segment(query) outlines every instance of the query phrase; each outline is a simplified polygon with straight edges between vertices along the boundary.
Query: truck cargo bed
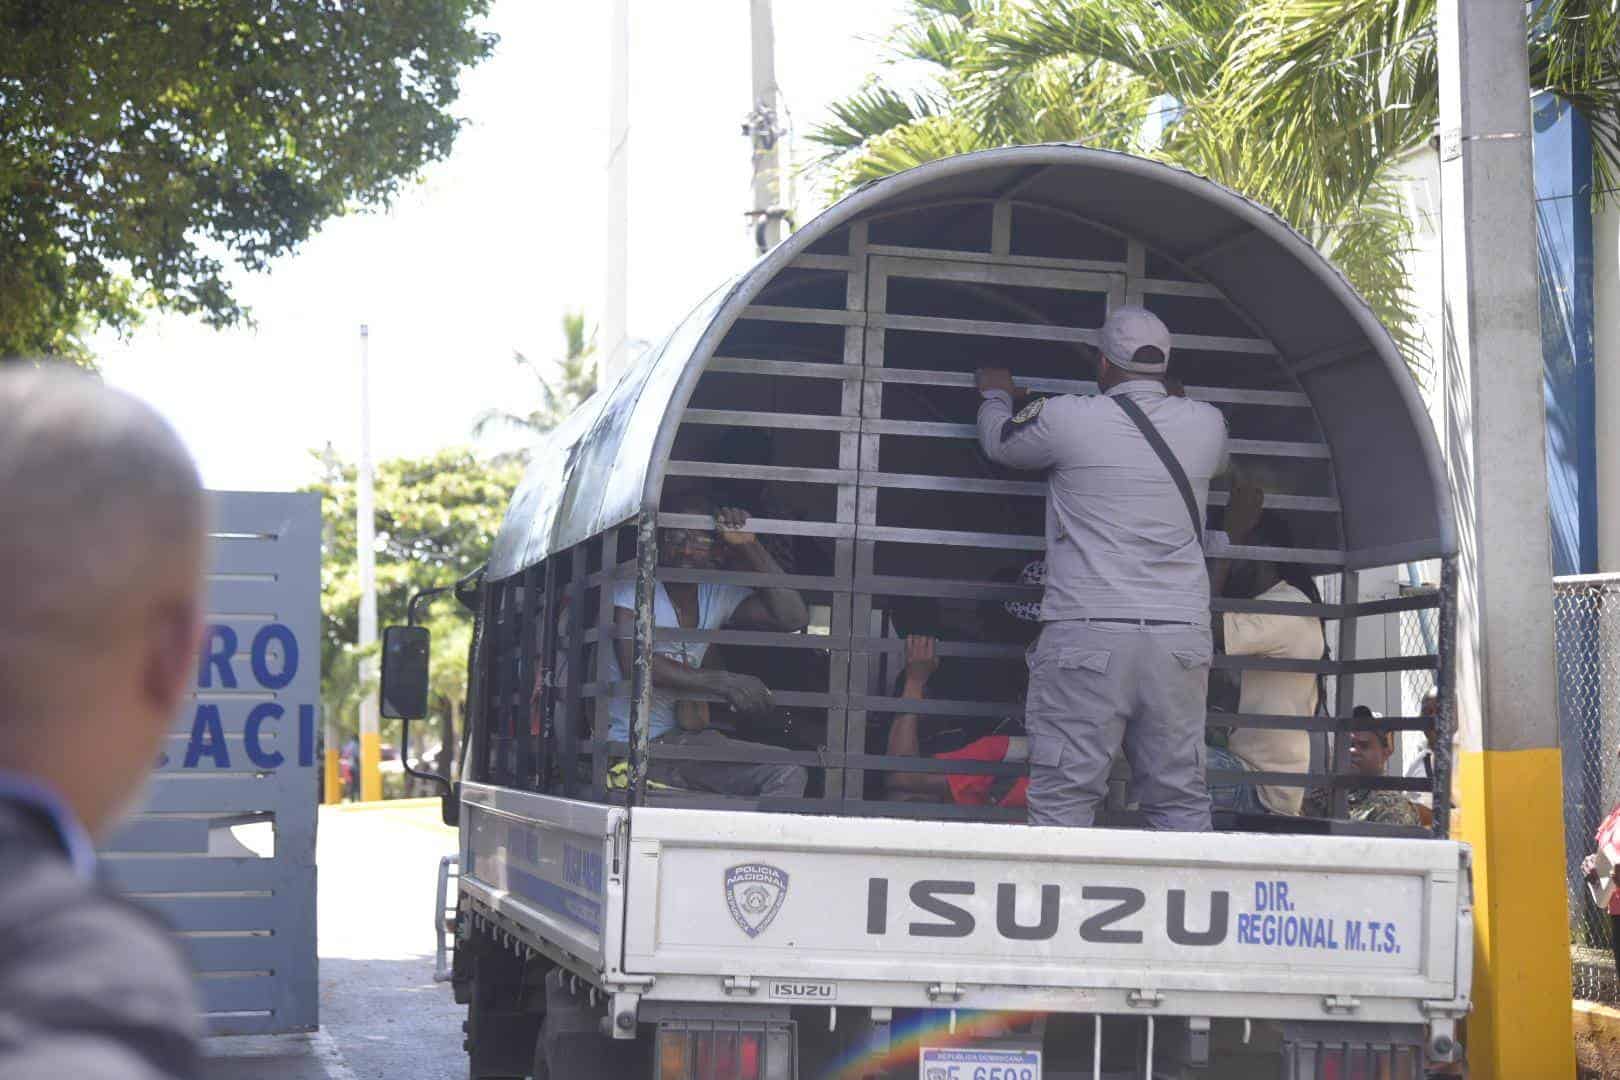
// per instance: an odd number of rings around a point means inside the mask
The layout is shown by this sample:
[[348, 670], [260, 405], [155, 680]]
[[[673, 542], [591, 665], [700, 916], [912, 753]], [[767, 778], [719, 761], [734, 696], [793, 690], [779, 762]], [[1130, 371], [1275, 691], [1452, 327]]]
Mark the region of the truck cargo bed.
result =
[[468, 784], [462, 894], [506, 930], [609, 990], [634, 985], [646, 1000], [1018, 1010], [1419, 1023], [1466, 1013], [1471, 957], [1471, 892], [1467, 846], [1452, 841], [1354, 837], [1158, 833], [648, 808], [625, 809]]

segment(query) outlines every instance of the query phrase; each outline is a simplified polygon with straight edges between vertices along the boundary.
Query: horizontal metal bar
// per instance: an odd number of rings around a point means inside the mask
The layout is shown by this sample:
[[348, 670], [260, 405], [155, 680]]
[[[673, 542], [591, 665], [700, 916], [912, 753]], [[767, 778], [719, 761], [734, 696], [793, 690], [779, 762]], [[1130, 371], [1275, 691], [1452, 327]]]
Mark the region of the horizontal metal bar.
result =
[[1118, 285], [1121, 274], [1115, 270], [1098, 271], [1010, 264], [1002, 258], [990, 262], [926, 259], [902, 256], [876, 255], [871, 260], [871, 273], [893, 278], [935, 281], [965, 282], [974, 284], [1040, 288], [1105, 295]]
[[1358, 730], [1375, 731], [1423, 731], [1433, 722], [1423, 717], [1386, 717], [1367, 720], [1352, 717], [1275, 715], [1210, 712], [1207, 716], [1207, 726], [1211, 728], [1234, 728], [1268, 730], [1295, 730], [1305, 732], [1332, 732]]
[[1340, 618], [1344, 613], [1344, 606], [1335, 604], [1322, 604], [1215, 597], [1211, 604], [1212, 610], [1219, 613], [1246, 613], [1304, 617], [1332, 620]]
[[755, 796], [730, 796], [712, 793], [662, 789], [649, 786], [644, 797], [647, 805], [671, 806], [690, 809], [739, 810], [809, 814], [823, 814], [842, 813], [840, 801], [809, 798], [767, 798]]
[[[777, 705], [813, 708], [839, 708], [846, 704], [846, 694], [806, 691], [772, 690], [773, 703]], [[581, 696], [599, 696], [624, 697], [634, 692], [631, 680], [620, 680], [581, 684]], [[723, 702], [724, 698], [717, 693], [659, 688], [658, 696], [672, 701]]]
[[648, 789], [647, 804], [696, 809], [732, 810], [741, 809], [795, 813], [869, 817], [889, 816], [922, 820], [953, 820], [1014, 823], [1024, 821], [1026, 815], [1022, 809], [947, 803], [891, 802], [852, 798], [840, 799], [788, 799], [749, 797]]
[[929, 698], [925, 699], [901, 698], [882, 696], [852, 695], [849, 700], [849, 708], [880, 712], [926, 716], [971, 717], [1001, 718], [1022, 716], [1022, 707], [1016, 703], [950, 700]]
[[1095, 329], [1057, 326], [1046, 324], [1008, 322], [880, 313], [871, 313], [868, 317], [868, 326], [900, 331], [915, 331], [1090, 344], [1096, 344], [1099, 332]]
[[[841, 538], [853, 538], [856, 526], [852, 523], [820, 522], [749, 517], [747, 524], [748, 531], [760, 534]], [[659, 512], [657, 520], [658, 527], [665, 528], [704, 529], [712, 530], [715, 525], [714, 519], [706, 515]]]
[[742, 314], [743, 319], [781, 322], [857, 326], [863, 325], [866, 319], [865, 312], [840, 309], [828, 309], [765, 305], [749, 305]]
[[[724, 645], [809, 649], [821, 651], [846, 651], [848, 639], [828, 636], [777, 632], [729, 630], [699, 630], [676, 627], [655, 627], [653, 637], [655, 642], [677, 641], [684, 642], [703, 642]], [[633, 639], [632, 634], [610, 634], [609, 639]]]
[[1225, 352], [1264, 356], [1277, 356], [1277, 348], [1270, 342], [1263, 339], [1217, 335], [1205, 335], [1172, 333], [1172, 349], [1202, 351]]
[[972, 439], [976, 440], [978, 436], [976, 424], [970, 423], [960, 423], [931, 421], [888, 420], [868, 417], [862, 421], [862, 433], [869, 435], [899, 435], [903, 436]]
[[779, 413], [738, 410], [719, 410], [686, 408], [681, 417], [682, 423], [688, 423], [734, 427], [752, 427], [853, 432], [859, 429], [859, 418], [834, 415]]
[[1363, 601], [1348, 606], [1350, 613], [1362, 617], [1438, 608], [1440, 604], [1440, 593], [1436, 590], [1385, 598]]
[[848, 582], [835, 576], [803, 575], [750, 571], [741, 571], [658, 566], [655, 571], [655, 580], [671, 582], [730, 584], [761, 588], [781, 588], [817, 592], [848, 591]]
[[[862, 421], [862, 434], [978, 439], [977, 424], [928, 421], [909, 421], [868, 418]], [[1228, 439], [1228, 449], [1231, 454], [1246, 456], [1326, 459], [1331, 457], [1330, 449], [1325, 444], [1241, 439]]]
[[1216, 669], [1270, 671], [1348, 675], [1428, 670], [1437, 668], [1437, 658], [1434, 654], [1354, 660], [1310, 660], [1217, 654], [1212, 664]]
[[725, 743], [713, 743], [701, 746], [684, 747], [654, 739], [649, 744], [649, 758], [653, 761], [699, 761], [746, 764], [796, 764], [812, 767], [837, 768], [845, 764], [838, 755], [822, 751], [797, 751], [741, 740], [729, 740]]
[[1200, 297], [1225, 300], [1224, 294], [1218, 289], [1205, 283], [1155, 278], [1139, 278], [1134, 283], [1135, 287], [1144, 294], [1155, 295], [1170, 295]]
[[667, 463], [666, 475], [726, 479], [741, 479], [804, 483], [852, 484], [857, 481], [857, 470], [835, 469], [673, 460]]
[[[942, 641], [936, 643], [936, 656], [976, 659], [1005, 659], [1024, 658], [1026, 651], [1024, 647], [1012, 644]], [[851, 641], [852, 651], [866, 654], [887, 653], [904, 654], [906, 641], [902, 638], [854, 637]]]
[[[857, 475], [855, 481], [859, 486], [869, 488], [889, 488], [970, 493], [1006, 494], [1045, 496], [1047, 484], [1043, 481], [1017, 481], [992, 478], [941, 476], [877, 472], [862, 472]], [[1335, 513], [1340, 509], [1334, 498], [1266, 493], [1267, 509]], [[1226, 506], [1229, 500], [1229, 492], [1211, 489], [1208, 500], [1210, 506]], [[750, 474], [739, 474], [745, 478], [753, 478]]]
[[[1336, 513], [1340, 510], [1338, 500], [1332, 497], [1295, 495], [1267, 492], [1265, 496], [1265, 505], [1266, 509], [1298, 511]], [[1223, 490], [1211, 489], [1209, 493], [1209, 506], [1225, 506], [1229, 504], [1230, 492]]]
[[1417, 792], [1427, 793], [1433, 790], [1431, 781], [1389, 776], [1368, 777], [1357, 774], [1332, 774], [1315, 772], [1295, 773], [1241, 770], [1209, 769], [1207, 775], [1210, 784], [1233, 784], [1241, 786], [1320, 787], [1336, 789]]
[[1332, 458], [1330, 449], [1326, 444], [1230, 438], [1227, 445], [1228, 452], [1232, 455], [1324, 459]]
[[[1186, 397], [1200, 401], [1287, 407], [1310, 407], [1310, 401], [1303, 393], [1287, 391], [1250, 390], [1237, 388], [1206, 386], [1187, 386]], [[976, 387], [976, 376], [972, 373], [885, 367], [868, 367], [864, 369], [866, 381], [875, 382], [926, 385], [960, 388]], [[1015, 380], [1020, 387], [1036, 392], [1093, 396], [1099, 392], [1095, 381], [1017, 376], [1015, 372]]]
[[1346, 557], [1344, 552], [1328, 549], [1283, 548], [1249, 545], [1231, 545], [1220, 554], [1222, 558], [1243, 560], [1278, 561], [1312, 565], [1333, 566], [1343, 566]]
[[999, 265], [1043, 268], [1124, 275], [1128, 269], [1126, 263], [1103, 260], [1083, 260], [972, 251], [961, 251], [892, 245], [870, 244], [866, 249], [869, 255], [890, 257], [973, 263], [993, 263]]
[[868, 525], [860, 525], [858, 535], [859, 540], [933, 544], [1012, 550], [1045, 551], [1045, 536], [925, 529]]
[[752, 374], [793, 378], [820, 378], [840, 380], [862, 379], [862, 365], [837, 362], [822, 363], [745, 357], [723, 357], [717, 356], [710, 359], [705, 367], [705, 372]]
[[[933, 316], [900, 315], [874, 312], [867, 316], [867, 325], [900, 331], [915, 331], [1096, 344], [1100, 330], [1045, 324], [961, 319]], [[1228, 352], [1261, 356], [1275, 356], [1277, 351], [1271, 343], [1263, 339], [1216, 335], [1172, 334], [1172, 349], [1213, 352]]]
[[860, 474], [857, 483], [864, 488], [924, 490], [965, 493], [978, 493], [1045, 497], [1047, 485], [1044, 481], [1012, 481], [1000, 479], [872, 472]]
[[1041, 599], [1042, 590], [1040, 586], [995, 582], [874, 575], [860, 575], [853, 580], [853, 589], [857, 595], [884, 596], [903, 596], [1029, 601]]
[[[1008, 550], [1045, 551], [1045, 536], [921, 529], [861, 524], [855, 537], [858, 541], [906, 543]], [[1289, 562], [1312, 565], [1338, 566], [1344, 564], [1343, 552], [1317, 549], [1290, 549], [1244, 546], [1228, 546], [1221, 554], [1222, 558], [1237, 561]]]
[[874, 770], [957, 775], [1012, 776], [1016, 777], [1028, 775], [1027, 762], [985, 761], [934, 757], [866, 754], [848, 754], [843, 756], [843, 763], [846, 767]]
[[1620, 573], [1608, 572], [1603, 573], [1555, 576], [1553, 580], [1555, 589], [1561, 591], [1585, 592], [1596, 586], [1620, 584]]

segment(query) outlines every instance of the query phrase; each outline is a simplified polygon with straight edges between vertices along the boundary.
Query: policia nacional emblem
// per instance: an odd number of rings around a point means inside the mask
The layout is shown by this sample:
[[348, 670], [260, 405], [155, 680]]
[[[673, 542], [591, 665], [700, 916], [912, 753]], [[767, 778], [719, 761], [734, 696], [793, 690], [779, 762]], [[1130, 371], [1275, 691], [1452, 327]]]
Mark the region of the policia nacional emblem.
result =
[[725, 871], [724, 886], [728, 910], [739, 928], [751, 938], [757, 937], [769, 927], [785, 903], [789, 884], [788, 874], [773, 866], [761, 863], [748, 863], [731, 866]]
[[1010, 419], [1014, 425], [1023, 425], [1032, 422], [1039, 414], [1046, 398], [1033, 398]]
[[1030, 400], [1014, 415], [1009, 418], [1003, 423], [1001, 431], [1001, 440], [1005, 441], [1030, 424], [1038, 417], [1046, 399], [1042, 396]]

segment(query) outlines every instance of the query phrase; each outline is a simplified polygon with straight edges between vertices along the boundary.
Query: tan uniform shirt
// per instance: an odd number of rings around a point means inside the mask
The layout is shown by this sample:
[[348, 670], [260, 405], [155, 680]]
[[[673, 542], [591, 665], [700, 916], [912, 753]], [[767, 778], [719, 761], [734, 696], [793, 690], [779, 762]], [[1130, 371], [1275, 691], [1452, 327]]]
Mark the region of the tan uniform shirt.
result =
[[[1249, 613], [1225, 613], [1222, 619], [1227, 654], [1314, 660], [1323, 656], [1324, 640], [1320, 621], [1316, 617]], [[1239, 712], [1256, 715], [1312, 716], [1317, 709], [1317, 680], [1314, 674], [1252, 670], [1242, 672]], [[1308, 772], [1311, 751], [1307, 731], [1235, 728], [1228, 739], [1228, 749], [1256, 772]], [[1275, 813], [1299, 816], [1304, 793], [1303, 787], [1259, 786], [1259, 800]], [[1309, 597], [1292, 585], [1281, 581], [1256, 599], [1275, 602], [1308, 603]]]

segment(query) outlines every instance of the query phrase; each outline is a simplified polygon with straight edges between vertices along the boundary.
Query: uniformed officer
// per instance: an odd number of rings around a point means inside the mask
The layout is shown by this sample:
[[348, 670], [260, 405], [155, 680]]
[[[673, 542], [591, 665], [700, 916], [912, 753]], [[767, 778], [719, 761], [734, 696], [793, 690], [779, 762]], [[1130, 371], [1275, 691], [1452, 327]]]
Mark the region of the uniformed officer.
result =
[[1033, 651], [1026, 720], [1030, 744], [1029, 820], [1036, 825], [1090, 826], [1113, 762], [1122, 748], [1131, 767], [1133, 793], [1151, 828], [1200, 831], [1211, 828], [1204, 755], [1206, 691], [1211, 660], [1210, 587], [1205, 561], [1203, 523], [1210, 479], [1225, 466], [1227, 429], [1219, 410], [1166, 389], [1172, 335], [1158, 317], [1139, 306], [1113, 309], [1101, 330], [1097, 396], [1065, 396], [1031, 400], [1014, 410], [1020, 392], [1005, 369], [979, 370], [978, 439], [989, 458], [1008, 467], [1047, 471], [1046, 578], [1041, 613], [1043, 630]]
[[196, 668], [200, 630], [206, 507], [195, 467], [173, 432], [150, 408], [88, 376], [17, 365], [0, 373], [0, 594], [0, 923], [0, 1080], [43, 1077], [166, 1080], [199, 1076], [199, 1013], [186, 961], [159, 922], [98, 885], [93, 840], [110, 832], [135, 801]]

